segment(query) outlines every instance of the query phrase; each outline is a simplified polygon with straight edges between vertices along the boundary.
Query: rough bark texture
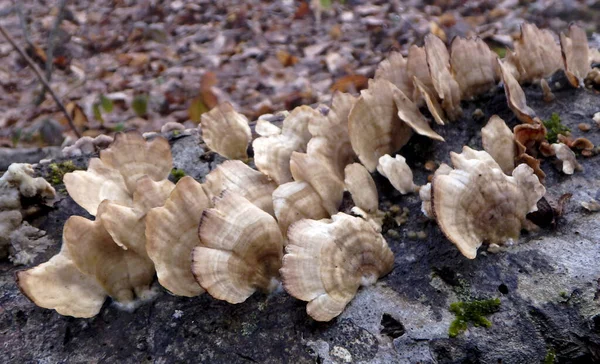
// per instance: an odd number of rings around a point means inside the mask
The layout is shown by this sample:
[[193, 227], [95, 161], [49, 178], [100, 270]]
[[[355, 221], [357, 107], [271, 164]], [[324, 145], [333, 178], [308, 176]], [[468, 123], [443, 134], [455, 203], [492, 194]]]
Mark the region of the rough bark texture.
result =
[[[546, 173], [547, 197], [551, 202], [569, 191], [573, 196], [556, 228], [522, 235], [518, 245], [498, 254], [480, 253], [476, 260], [468, 260], [443, 236], [435, 224], [422, 217], [418, 195], [399, 196], [385, 179], [375, 174], [382, 206], [393, 204], [410, 208], [408, 222], [399, 227], [384, 224], [384, 235], [396, 256], [395, 269], [374, 286], [361, 290], [342, 315], [329, 323], [316, 323], [305, 314], [305, 304], [280, 291], [267, 296], [256, 294], [242, 304], [232, 305], [213, 299], [207, 294], [194, 298], [173, 297], [161, 288], [157, 298], [132, 312], [121, 311], [108, 301], [99, 315], [91, 320], [63, 317], [50, 310], [38, 308], [19, 292], [12, 275], [19, 269], [6, 262], [0, 263], [0, 363], [75, 362], [165, 363], [188, 362], [233, 363], [258, 362], [262, 363], [357, 362], [390, 363], [456, 363], [467, 362], [538, 363], [555, 353], [557, 362], [571, 363], [600, 361], [600, 215], [586, 212], [579, 203], [600, 196], [600, 158], [578, 158], [586, 170], [570, 176], [561, 175], [549, 160], [541, 164]], [[507, 107], [502, 91], [479, 101], [464, 104], [465, 116], [458, 122], [445, 126], [432, 125], [447, 141], [441, 144], [416, 135], [401, 152], [414, 170], [416, 184], [425, 184], [428, 172], [422, 166], [428, 160], [449, 162], [449, 151], [460, 151], [464, 144], [481, 149], [480, 131], [492, 114], [499, 114], [512, 127], [518, 122]], [[592, 122], [591, 116], [600, 110], [600, 98], [591, 91], [567, 89], [555, 92], [556, 102], [545, 104], [540, 88], [528, 87], [528, 103], [545, 120], [555, 111], [576, 136], [582, 134], [577, 128], [578, 122]], [[197, 136], [171, 136], [175, 167], [200, 180], [223, 159], [206, 150]], [[488, 317], [493, 325], [489, 328], [469, 326], [468, 331], [450, 339], [447, 331], [454, 317], [448, 307], [453, 302], [497, 297], [501, 300], [500, 310]], [[50, 212], [32, 223], [48, 232], [56, 244], [35, 262], [43, 262], [58, 251], [63, 223], [71, 215], [86, 215], [58, 185], [57, 189], [64, 197]], [[600, 144], [600, 134], [595, 127], [584, 135], [596, 144]], [[426, 239], [408, 239], [409, 231], [425, 231]], [[470, 116], [477, 106], [485, 112], [486, 118], [475, 120]], [[73, 160], [76, 165], [86, 167], [87, 157]], [[48, 175], [48, 167], [41, 167], [40, 173]], [[399, 234], [389, 233], [391, 227]]]

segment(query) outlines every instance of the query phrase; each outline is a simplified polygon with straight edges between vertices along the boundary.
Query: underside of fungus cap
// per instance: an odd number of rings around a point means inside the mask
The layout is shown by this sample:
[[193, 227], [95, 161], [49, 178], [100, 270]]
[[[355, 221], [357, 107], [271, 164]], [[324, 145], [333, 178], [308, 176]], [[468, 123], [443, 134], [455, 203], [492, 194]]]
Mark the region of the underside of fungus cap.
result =
[[63, 244], [62, 250], [48, 261], [30, 269], [17, 272], [16, 274], [18, 287], [23, 293], [27, 297], [36, 305], [44, 308], [56, 310], [59, 314], [81, 318], [93, 317], [98, 314], [107, 296], [104, 290], [93, 276], [84, 274], [77, 269], [72, 260], [65, 244]]
[[442, 106], [450, 120], [455, 120], [463, 114], [460, 105], [461, 96], [460, 91], [460, 87], [452, 75], [450, 63], [450, 56], [448, 51], [444, 42], [434, 35], [430, 34], [425, 37], [425, 49], [427, 62], [432, 80], [433, 85], [439, 99], [442, 100]]
[[394, 159], [389, 155], [386, 154], [379, 159], [379, 163], [376, 170], [382, 175], [387, 178], [395, 189], [404, 194], [415, 192], [418, 190], [418, 186], [414, 184], [412, 171], [406, 162], [405, 158], [398, 154]]
[[345, 177], [344, 184], [352, 196], [355, 205], [369, 214], [374, 213], [378, 210], [378, 195], [376, 186], [374, 181], [367, 169], [362, 165], [358, 163], [349, 164], [345, 169]]
[[281, 185], [274, 191], [272, 196], [275, 215], [283, 235], [287, 236], [287, 231], [290, 225], [295, 222], [305, 218], [316, 219], [330, 218], [329, 212], [323, 207], [321, 198], [308, 182], [300, 182], [296, 181], [287, 183]]
[[433, 93], [433, 88], [428, 87], [421, 82], [418, 78], [414, 77], [413, 79], [415, 86], [416, 90], [424, 101], [430, 113], [433, 117], [435, 121], [438, 125], [445, 125], [446, 121], [445, 118], [445, 114], [437, 98]]
[[332, 170], [336, 173], [339, 178], [343, 178], [344, 170], [345, 166], [353, 162], [356, 156], [350, 142], [348, 130], [348, 116], [357, 98], [347, 93], [335, 92], [333, 98], [332, 105], [326, 117], [320, 117], [311, 119], [309, 123], [309, 131], [313, 136], [310, 140], [307, 147], [307, 154], [318, 157], [328, 164]]
[[431, 129], [427, 120], [421, 113], [416, 105], [403, 93], [398, 89], [394, 89], [393, 92], [394, 100], [398, 110], [398, 115], [401, 120], [407, 124], [417, 133], [439, 141], [444, 141], [444, 138]]
[[334, 174], [322, 160], [304, 153], [293, 152], [290, 165], [292, 174], [295, 181], [303, 181], [308, 182], [321, 198], [321, 205], [331, 214], [336, 213], [343, 199], [344, 186], [343, 181]]
[[555, 143], [551, 145], [551, 146], [554, 151], [557, 158], [560, 162], [560, 168], [562, 172], [568, 175], [572, 174], [576, 171], [582, 171], [582, 166], [577, 162], [575, 153], [566, 145], [562, 143]]
[[541, 30], [534, 24], [524, 22], [521, 26], [521, 38], [514, 42], [515, 53], [521, 67], [522, 68], [520, 82], [530, 82], [551, 76], [557, 71], [563, 68], [562, 63], [562, 59], [560, 46], [556, 42], [552, 32], [546, 29]]
[[364, 166], [371, 172], [376, 169], [379, 157], [396, 151], [406, 144], [412, 135], [412, 129], [405, 123], [401, 121], [398, 115], [398, 109], [394, 97], [394, 89], [398, 89], [391, 83], [385, 79], [369, 80], [369, 89], [361, 91], [361, 95], [354, 105], [349, 116], [349, 133], [352, 147]]
[[127, 132], [125, 133], [119, 133], [115, 136], [113, 144], [108, 148], [100, 152], [100, 158], [105, 165], [120, 172], [124, 179], [129, 192], [133, 194], [138, 179], [145, 175], [149, 176], [153, 181], [159, 181], [167, 179], [172, 169], [172, 158], [170, 146], [167, 140], [162, 137], [157, 137], [151, 141], [147, 141], [137, 132]]
[[509, 69], [504, 62], [498, 59], [498, 63], [500, 66], [506, 96], [508, 105], [515, 114], [519, 120], [525, 123], [534, 123], [534, 119], [536, 115], [535, 111], [529, 107], [526, 103], [525, 93]]
[[[427, 63], [426, 54], [424, 47], [419, 47], [415, 45], [411, 45], [408, 52], [407, 63], [406, 67], [409, 77], [413, 82], [416, 77], [419, 82], [431, 92], [435, 91]], [[413, 92], [412, 99], [418, 106], [422, 105], [420, 94], [416, 89]], [[411, 97], [408, 93], [407, 96]]]
[[482, 135], [482, 142], [484, 150], [489, 153], [502, 169], [505, 174], [511, 175], [515, 165], [515, 154], [516, 150], [515, 143], [515, 138], [511, 130], [501, 118], [496, 115], [493, 115], [485, 126], [481, 131]]
[[87, 171], [76, 171], [64, 174], [64, 181], [67, 192], [76, 203], [82, 207], [93, 216], [96, 216], [98, 207], [102, 201], [107, 200], [113, 201], [120, 204], [128, 206], [132, 206], [132, 192], [130, 193], [126, 185], [123, 177], [119, 171], [108, 166], [100, 159], [96, 158], [91, 158]]
[[102, 220], [103, 226], [110, 235], [115, 243], [124, 249], [130, 249], [142, 257], [147, 258], [145, 232], [146, 226], [146, 222], [145, 218], [148, 211], [152, 208], [162, 206], [176, 185], [167, 180], [156, 182], [146, 175], [137, 180], [136, 190], [133, 195], [133, 199], [132, 206], [126, 206], [106, 200], [99, 205], [97, 218]]
[[497, 56], [481, 38], [467, 39], [457, 37], [451, 42], [450, 61], [454, 77], [460, 87], [461, 99], [468, 99], [487, 92], [494, 88], [500, 76], [497, 62], [496, 60]]
[[574, 87], [579, 87], [583, 85], [583, 81], [591, 69], [589, 59], [589, 49], [586, 31], [574, 24], [569, 25], [569, 34], [568, 36], [563, 33], [560, 34], [560, 40], [562, 56], [565, 72], [570, 83]]
[[243, 115], [235, 111], [232, 105], [228, 102], [224, 102], [201, 116], [201, 120], [202, 136], [208, 147], [217, 153], [229, 159], [235, 159], [248, 160], [247, 148], [252, 138], [251, 130], [248, 124], [248, 119]]
[[391, 271], [394, 261], [394, 256], [381, 234], [376, 232], [366, 220], [339, 212], [329, 220], [318, 221], [305, 219], [295, 223], [290, 228], [288, 236], [289, 240], [281, 269], [281, 274], [286, 292], [299, 299], [308, 302], [307, 313], [317, 321], [329, 321], [339, 315], [355, 295], [359, 287], [374, 284], [378, 279]]
[[[419, 196], [422, 202], [421, 207], [421, 211], [426, 217], [430, 219], [434, 219], [434, 215], [432, 210], [431, 201], [431, 183], [427, 183], [426, 185], [422, 186], [419, 190]], [[450, 173], [453, 169], [448, 164], [442, 163], [434, 173], [434, 177], [440, 175], [446, 175]]]
[[204, 211], [199, 227], [200, 246], [193, 249], [192, 258], [192, 272], [199, 283], [212, 297], [232, 303], [240, 303], [244, 301], [257, 290], [269, 291], [275, 288], [279, 275], [278, 270], [281, 266], [281, 260], [283, 253], [283, 237], [277, 223], [273, 217], [244, 198], [226, 190], [221, 197], [215, 199], [214, 208]]
[[146, 244], [147, 254], [154, 263], [160, 284], [175, 295], [191, 297], [196, 296], [204, 292], [193, 276], [191, 269], [191, 253], [194, 247], [199, 246], [198, 227], [203, 211], [213, 206], [211, 201], [205, 193], [202, 185], [189, 176], [185, 176], [179, 180], [176, 186], [163, 206], [151, 209], [146, 216]]
[[267, 175], [253, 169], [240, 161], [236, 161], [230, 160], [221, 164], [207, 175], [204, 187], [206, 193], [210, 200], [219, 195], [225, 190], [229, 190], [245, 198], [266, 212], [274, 216], [272, 198], [272, 194], [277, 186], [275, 182], [269, 179]]
[[155, 271], [152, 261], [139, 255], [132, 250], [125, 250], [118, 246], [104, 227], [100, 218], [95, 221], [91, 221], [79, 216], [72, 216], [66, 221], [63, 232], [63, 241], [71, 254], [71, 258], [77, 269], [87, 275], [95, 277], [99, 283], [112, 298], [122, 303], [129, 303], [136, 298], [145, 298], [150, 292], [150, 286], [153, 280]]
[[480, 246], [484, 242], [501, 245], [517, 240], [526, 218], [526, 214], [536, 209], [536, 203], [545, 194], [545, 189], [534, 174], [532, 169], [525, 165], [519, 165], [513, 172], [513, 177], [507, 176], [498, 168], [492, 168], [483, 161], [479, 161], [468, 170], [455, 170], [446, 175], [435, 176], [432, 185], [432, 202], [433, 210], [439, 226], [448, 239], [456, 245], [463, 255], [470, 259], [474, 259]]

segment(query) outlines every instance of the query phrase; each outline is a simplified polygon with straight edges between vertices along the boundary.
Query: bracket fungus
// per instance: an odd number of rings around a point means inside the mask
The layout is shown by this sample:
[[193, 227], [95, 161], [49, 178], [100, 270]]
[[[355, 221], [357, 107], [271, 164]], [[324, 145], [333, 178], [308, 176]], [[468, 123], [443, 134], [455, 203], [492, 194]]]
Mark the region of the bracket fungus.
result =
[[201, 125], [203, 138], [209, 148], [219, 154], [229, 159], [237, 159], [248, 160], [247, 148], [252, 138], [251, 130], [248, 123], [248, 119], [243, 115], [235, 111], [232, 105], [225, 101], [201, 116]]
[[496, 115], [493, 115], [485, 126], [481, 131], [482, 135], [482, 142], [484, 150], [491, 155], [501, 168], [504, 173], [510, 176], [515, 166], [515, 138], [511, 130], [501, 118]]
[[508, 105], [515, 114], [519, 120], [525, 123], [534, 123], [534, 119], [536, 115], [535, 111], [528, 106], [527, 107], [525, 95], [523, 90], [506, 64], [498, 58], [498, 63], [500, 66], [503, 83]]
[[359, 287], [372, 285], [380, 278], [393, 270], [394, 256], [382, 235], [374, 230], [368, 222], [360, 218], [338, 213], [329, 220], [318, 221], [306, 219], [297, 222], [291, 226], [288, 235], [289, 241], [281, 270], [284, 287], [289, 294], [303, 301], [309, 301], [306, 312], [317, 321], [329, 321], [339, 315], [355, 295]]
[[329, 218], [330, 214], [321, 203], [321, 198], [308, 182], [301, 181], [295, 181], [283, 184], [274, 190], [272, 197], [273, 201], [274, 212], [283, 235], [286, 236], [289, 226], [295, 222], [304, 218], [317, 219]]
[[413, 183], [413, 174], [404, 157], [398, 154], [393, 158], [387, 154], [379, 158], [379, 163], [376, 170], [382, 175], [387, 178], [396, 190], [403, 194], [406, 194], [418, 191], [418, 186]]
[[374, 181], [367, 169], [359, 163], [353, 163], [345, 167], [345, 178], [344, 183], [346, 188], [350, 193], [355, 204], [359, 208], [369, 214], [375, 213], [378, 209], [378, 195], [376, 186]]
[[349, 164], [353, 162], [356, 156], [351, 144], [348, 129], [348, 116], [357, 98], [347, 93], [335, 92], [332, 101], [332, 105], [325, 116], [314, 117], [309, 122], [308, 128], [312, 136], [307, 146], [307, 154], [318, 157], [329, 166], [331, 170], [335, 172], [339, 178], [344, 178], [344, 168]]
[[[254, 159], [257, 169], [272, 179], [279, 185], [292, 181], [292, 175], [290, 169], [290, 159], [293, 151], [306, 152], [311, 135], [308, 128], [309, 121], [314, 118], [321, 118], [322, 116], [319, 112], [307, 106], [301, 106], [296, 108], [284, 119], [282, 127], [278, 134], [274, 134], [272, 131], [254, 140], [252, 144], [254, 151]], [[261, 129], [265, 130], [266, 126]]]
[[213, 297], [231, 303], [242, 303], [257, 290], [271, 291], [277, 287], [283, 252], [283, 237], [277, 223], [273, 217], [244, 198], [226, 190], [221, 196], [215, 199], [214, 208], [204, 211], [198, 229], [200, 245], [192, 250], [192, 271], [199, 284]]
[[228, 190], [237, 194], [245, 198], [266, 212], [274, 216], [272, 197], [273, 192], [277, 186], [275, 182], [271, 180], [264, 174], [251, 168], [241, 161], [234, 160], [224, 162], [206, 176], [206, 182], [202, 185], [210, 201], [215, 197], [219, 196], [224, 190]]
[[425, 37], [425, 50], [427, 62], [434, 88], [440, 100], [442, 100], [442, 106], [450, 120], [455, 120], [462, 115], [462, 110], [460, 104], [461, 97], [459, 83], [453, 78], [450, 60], [450, 55], [443, 41], [433, 34], [430, 34]]
[[499, 71], [497, 61], [497, 56], [487, 45], [481, 38], [467, 39], [456, 37], [451, 41], [450, 52], [450, 62], [453, 75], [460, 88], [461, 99], [470, 99], [476, 96], [490, 91], [497, 83], [499, 79]]
[[106, 298], [106, 292], [93, 276], [85, 274], [78, 270], [72, 260], [66, 244], [63, 244], [61, 251], [48, 261], [28, 270], [20, 271], [16, 273], [17, 284], [24, 295], [37, 305], [44, 308], [54, 309], [62, 315], [85, 318], [92, 317], [98, 314]]
[[555, 72], [563, 68], [562, 63], [561, 49], [555, 40], [553, 33], [545, 29], [541, 30], [534, 24], [524, 22], [521, 26], [521, 31], [520, 38], [514, 43], [515, 53], [519, 68], [520, 74], [519, 82], [527, 83], [551, 76]]
[[562, 172], [568, 175], [572, 174], [576, 171], [582, 171], [582, 166], [577, 162], [575, 153], [566, 145], [562, 143], [555, 143], [550, 145], [555, 153], [556, 157], [559, 162], [559, 167]]
[[492, 245], [503, 245], [518, 240], [521, 228], [525, 225], [527, 213], [537, 210], [537, 202], [545, 193], [545, 189], [531, 168], [525, 165], [520, 165], [515, 168], [512, 176], [505, 175], [500, 168], [493, 168], [487, 158], [469, 159], [461, 166], [465, 169], [455, 169], [448, 174], [435, 176], [432, 185], [432, 209], [439, 226], [448, 239], [456, 245], [463, 255], [470, 259], [474, 259], [478, 249], [484, 241]]
[[172, 160], [170, 147], [168, 141], [160, 136], [150, 141], [146, 141], [138, 132], [117, 133], [114, 143], [108, 148], [100, 152], [100, 158], [91, 158], [87, 171], [75, 171], [64, 175], [64, 181], [67, 191], [76, 203], [88, 211], [92, 216], [96, 215], [98, 207], [103, 200], [109, 200], [127, 206], [131, 206], [137, 180], [142, 176], [147, 175], [154, 181], [166, 180], [172, 169]]
[[198, 235], [198, 228], [203, 212], [212, 206], [211, 200], [205, 193], [202, 185], [187, 175], [180, 179], [163, 206], [151, 209], [146, 216], [146, 247], [148, 256], [154, 263], [160, 284], [172, 293], [176, 295], [192, 297], [204, 292], [193, 276], [191, 269], [191, 251], [201, 244]]

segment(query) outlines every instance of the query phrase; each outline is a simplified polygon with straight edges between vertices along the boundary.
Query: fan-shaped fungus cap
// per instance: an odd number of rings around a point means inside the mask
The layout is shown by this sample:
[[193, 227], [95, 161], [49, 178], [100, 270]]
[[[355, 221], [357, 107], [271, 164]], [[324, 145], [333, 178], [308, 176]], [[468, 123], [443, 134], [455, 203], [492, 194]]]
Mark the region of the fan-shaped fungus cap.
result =
[[534, 119], [536, 116], [535, 111], [529, 107], [526, 103], [525, 93], [504, 62], [498, 59], [498, 63], [500, 66], [506, 96], [508, 105], [515, 114], [519, 120], [525, 123], [534, 123]]
[[300, 181], [296, 181], [287, 183], [281, 185], [274, 191], [272, 196], [275, 215], [283, 235], [286, 236], [289, 226], [295, 222], [305, 218], [316, 219], [330, 218], [329, 212], [323, 207], [321, 198], [308, 182]]
[[574, 174], [574, 171], [581, 171], [582, 169], [581, 165], [577, 162], [575, 153], [566, 145], [562, 143], [555, 143], [551, 145], [551, 146], [555, 153], [557, 158], [560, 162], [560, 167], [562, 172], [568, 175]]
[[147, 254], [154, 263], [160, 284], [175, 295], [191, 297], [198, 295], [204, 292], [193, 276], [191, 269], [191, 253], [194, 247], [199, 246], [198, 227], [203, 211], [211, 207], [211, 201], [205, 193], [202, 185], [189, 176], [185, 176], [179, 180], [176, 186], [163, 206], [151, 209], [146, 216], [146, 244]]
[[534, 24], [524, 22], [521, 26], [521, 38], [514, 42], [515, 53], [521, 67], [521, 75], [520, 82], [530, 82], [551, 76], [555, 72], [562, 69], [562, 60], [560, 47], [556, 42], [552, 33], [546, 29], [541, 30]]
[[485, 127], [481, 129], [482, 137], [482, 142], [484, 150], [489, 153], [502, 169], [505, 174], [511, 175], [515, 165], [514, 163], [515, 155], [515, 139], [513, 134], [504, 121], [504, 120], [494, 114], [490, 119]]
[[201, 119], [202, 136], [208, 147], [217, 153], [229, 159], [239, 159], [246, 160], [248, 157], [247, 152], [247, 148], [252, 138], [251, 130], [248, 124], [248, 119], [243, 115], [235, 111], [233, 107], [230, 103], [226, 102], [220, 104], [207, 113], [202, 114]]
[[456, 36], [451, 43], [450, 61], [454, 77], [460, 88], [461, 99], [469, 99], [477, 95], [490, 91], [496, 84], [499, 79], [499, 71], [497, 61], [497, 56], [486, 44], [481, 38], [469, 39], [464, 39]]
[[[427, 63], [426, 53], [424, 48], [415, 45], [411, 45], [408, 52], [406, 67], [410, 80], [414, 81], [416, 77], [420, 83], [432, 92], [435, 90], [430, 73]], [[412, 99], [419, 107], [423, 103], [419, 101], [420, 96], [416, 89], [413, 92]], [[433, 93], [429, 94], [433, 96]], [[409, 96], [411, 95], [407, 94], [405, 95]]]
[[374, 181], [367, 169], [362, 165], [358, 163], [349, 164], [345, 169], [345, 178], [344, 182], [347, 190], [349, 191], [356, 206], [370, 214], [375, 213], [378, 209], [378, 195], [376, 186]]
[[132, 206], [126, 206], [106, 200], [101, 203], [98, 209], [98, 216], [102, 215], [101, 219], [104, 227], [111, 236], [115, 243], [125, 250], [130, 249], [140, 256], [148, 259], [145, 234], [146, 224], [145, 218], [148, 211], [152, 208], [162, 206], [176, 185], [167, 180], [156, 182], [146, 175], [138, 179], [135, 191], [133, 197]]
[[319, 221], [304, 219], [292, 225], [288, 233], [289, 241], [283, 261], [283, 266], [280, 270], [286, 292], [299, 299], [308, 302], [307, 313], [317, 321], [329, 321], [340, 314], [355, 295], [359, 287], [374, 284], [378, 279], [391, 271], [393, 267], [394, 257], [382, 235], [374, 231], [370, 224], [361, 218], [353, 217], [340, 212], [328, 220]]
[[304, 181], [308, 182], [321, 198], [321, 205], [328, 211], [330, 215], [337, 212], [343, 198], [344, 185], [342, 180], [337, 177], [320, 159], [307, 154], [294, 152], [292, 153], [290, 166], [295, 181]]
[[19, 289], [36, 305], [44, 308], [56, 310], [59, 314], [82, 318], [92, 317], [98, 314], [106, 298], [106, 293], [94, 277], [84, 274], [77, 269], [70, 257], [66, 244], [63, 244], [61, 252], [53, 257], [48, 261], [30, 269], [17, 272], [16, 276]]
[[150, 286], [153, 280], [155, 271], [152, 261], [146, 257], [140, 256], [132, 250], [124, 250], [115, 243], [102, 224], [102, 210], [95, 221], [91, 221], [79, 216], [71, 216], [65, 224], [63, 232], [63, 241], [67, 246], [73, 262], [79, 271], [87, 275], [95, 277], [97, 281], [112, 298], [123, 303], [131, 302], [136, 297], [144, 298], [150, 291]]
[[541, 143], [545, 142], [546, 140], [547, 131], [543, 124], [539, 123], [533, 124], [522, 124], [515, 126], [514, 131], [514, 138], [517, 143], [518, 151], [522, 153], [525, 152], [533, 156], [537, 156], [538, 147], [539, 147]]
[[272, 194], [277, 185], [264, 174], [251, 168], [241, 161], [231, 160], [221, 164], [207, 175], [204, 187], [206, 194], [210, 200], [219, 195], [225, 190], [229, 190], [245, 198], [266, 212], [274, 216], [272, 198]]
[[242, 197], [225, 190], [220, 198], [215, 199], [214, 208], [204, 211], [199, 228], [200, 246], [193, 249], [192, 258], [192, 272], [200, 284], [212, 297], [232, 303], [240, 303], [244, 301], [258, 289], [268, 291], [273, 289], [277, 279], [283, 253], [283, 237], [275, 219]]
[[398, 52], [392, 52], [387, 58], [380, 62], [375, 72], [374, 78], [387, 80], [393, 84], [405, 94], [412, 97], [413, 93], [413, 86], [412, 79], [407, 70], [407, 60]]
[[431, 129], [427, 120], [421, 113], [418, 108], [403, 92], [396, 88], [393, 92], [394, 99], [398, 110], [398, 117], [412, 128], [416, 132], [421, 135], [423, 135], [435, 140], [444, 141], [444, 138]]
[[132, 193], [130, 193], [126, 185], [123, 177], [119, 171], [108, 166], [100, 159], [96, 158], [91, 158], [86, 171], [76, 171], [65, 174], [63, 179], [68, 193], [78, 205], [82, 207], [93, 216], [96, 216], [98, 207], [102, 201], [107, 200], [113, 201], [123, 205], [131, 206], [132, 202]]
[[301, 106], [296, 108], [284, 119], [281, 133], [273, 135], [260, 137], [254, 140], [252, 144], [254, 151], [254, 161], [258, 170], [265, 174], [276, 182], [278, 185], [292, 181], [292, 175], [290, 169], [290, 160], [292, 152], [296, 151], [301, 152], [305, 152], [309, 141], [311, 137], [308, 127], [309, 121], [314, 118], [322, 118], [322, 115], [308, 106]]
[[172, 156], [170, 146], [167, 140], [162, 137], [157, 137], [150, 141], [146, 141], [138, 132], [128, 132], [124, 133], [119, 133], [115, 136], [113, 144], [108, 148], [100, 152], [100, 158], [107, 166], [120, 172], [124, 179], [129, 192], [132, 193], [135, 189], [137, 181], [140, 177], [146, 175], [155, 181], [159, 181], [167, 179], [172, 169]]
[[382, 175], [388, 179], [395, 189], [404, 194], [418, 191], [418, 186], [414, 184], [412, 171], [406, 162], [405, 158], [398, 154], [396, 155], [395, 159], [387, 154], [379, 158], [379, 163], [376, 170]]
[[449, 240], [455, 244], [464, 256], [470, 259], [474, 259], [478, 249], [484, 241], [493, 244], [502, 245], [512, 240], [517, 240], [525, 222], [527, 213], [537, 210], [537, 201], [545, 194], [545, 189], [534, 174], [532, 169], [525, 165], [520, 165], [514, 169], [512, 177], [504, 174], [500, 169], [492, 168], [484, 162], [478, 162], [469, 170], [455, 170], [446, 175], [437, 175], [432, 182], [432, 200], [433, 210], [439, 226]]
[[432, 90], [424, 85], [418, 78], [414, 77], [413, 81], [416, 89], [424, 100], [429, 111], [438, 125], [445, 125], [445, 114], [442, 108], [437, 99], [433, 94]]
[[491, 168], [502, 170], [498, 164], [487, 152], [483, 151], [478, 151], [471, 148], [467, 146], [463, 146], [461, 153], [450, 152], [450, 157], [453, 165], [455, 169], [459, 169], [467, 171], [471, 171], [475, 167], [481, 162], [482, 162]]
[[452, 75], [450, 63], [450, 56], [444, 42], [434, 35], [430, 34], [425, 37], [425, 49], [427, 61], [433, 85], [439, 97], [442, 101], [442, 106], [451, 120], [455, 120], [463, 113], [460, 104], [461, 96], [460, 91], [460, 87]]
[[336, 92], [333, 96], [332, 105], [328, 112], [326, 117], [315, 117], [309, 121], [309, 131], [313, 136], [310, 140], [307, 147], [307, 154], [317, 157], [327, 163], [340, 179], [344, 177], [344, 168], [353, 161], [356, 156], [350, 142], [348, 131], [348, 116], [357, 98], [347, 93]]
[[398, 89], [386, 79], [369, 80], [369, 89], [361, 91], [361, 95], [354, 105], [349, 116], [349, 133], [352, 147], [365, 167], [371, 172], [376, 169], [379, 157], [385, 154], [391, 153], [399, 149], [406, 144], [412, 135], [412, 129], [405, 123], [401, 121], [398, 115], [398, 108], [394, 96], [394, 90]]

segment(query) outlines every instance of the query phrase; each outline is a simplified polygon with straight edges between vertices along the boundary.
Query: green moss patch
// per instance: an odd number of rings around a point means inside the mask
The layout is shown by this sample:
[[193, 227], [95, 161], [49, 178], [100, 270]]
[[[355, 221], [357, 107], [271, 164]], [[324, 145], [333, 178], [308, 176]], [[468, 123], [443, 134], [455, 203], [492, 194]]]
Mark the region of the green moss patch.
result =
[[566, 135], [571, 130], [561, 123], [561, 118], [557, 113], [553, 113], [549, 119], [542, 122], [546, 128], [547, 132], [546, 138], [550, 144], [558, 142], [557, 141], [558, 134]]
[[500, 306], [500, 299], [496, 298], [497, 299], [482, 300], [478, 300], [466, 302], [455, 302], [450, 305], [450, 311], [456, 315], [455, 319], [451, 324], [449, 330], [449, 336], [453, 338], [463, 332], [468, 328], [468, 324], [471, 323], [475, 326], [491, 327], [492, 323], [484, 316], [487, 316], [498, 311]]
[[50, 184], [57, 185], [62, 183], [65, 174], [81, 169], [74, 165], [72, 161], [66, 161], [59, 163], [52, 163], [49, 165], [50, 171]]
[[174, 168], [171, 171], [171, 176], [172, 174], [175, 183], [176, 183], [182, 178], [185, 176], [186, 176], [186, 174], [182, 169]]

